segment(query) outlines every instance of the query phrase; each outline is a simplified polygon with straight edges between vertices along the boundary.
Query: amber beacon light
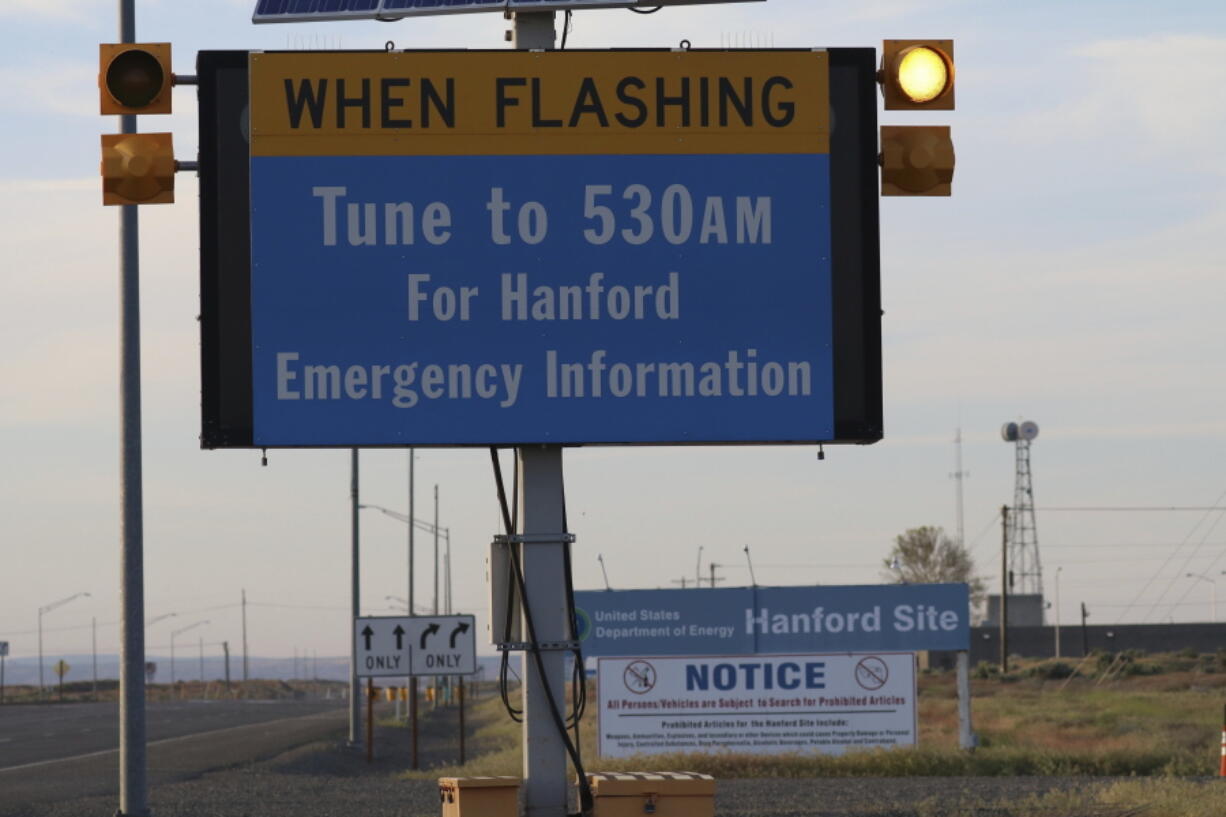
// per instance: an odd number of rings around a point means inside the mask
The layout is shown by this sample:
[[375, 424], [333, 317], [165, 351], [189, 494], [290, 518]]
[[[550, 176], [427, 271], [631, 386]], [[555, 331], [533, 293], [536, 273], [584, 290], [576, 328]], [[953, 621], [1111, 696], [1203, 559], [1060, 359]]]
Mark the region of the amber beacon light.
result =
[[881, 133], [882, 196], [950, 196], [955, 160], [950, 128], [946, 126], [882, 126]]
[[879, 77], [882, 87], [886, 110], [953, 110], [955, 106], [954, 94], [955, 74], [952, 40], [885, 40], [883, 44], [881, 67]]
[[[127, 133], [101, 136], [102, 158], [103, 205], [165, 204], [174, 202], [174, 176], [178, 167], [174, 158], [172, 135], [168, 133]], [[104, 115], [170, 114], [173, 80], [171, 69], [171, 45], [162, 44], [101, 44], [99, 58], [100, 113]]]
[[103, 181], [103, 205], [120, 205], [173, 203], [176, 165], [173, 153], [172, 135], [168, 133], [141, 133], [133, 134], [103, 135], [101, 172]]
[[100, 113], [105, 114], [171, 114], [171, 88], [173, 83], [170, 43], [155, 44], [101, 44], [100, 49], [99, 85], [100, 89]]

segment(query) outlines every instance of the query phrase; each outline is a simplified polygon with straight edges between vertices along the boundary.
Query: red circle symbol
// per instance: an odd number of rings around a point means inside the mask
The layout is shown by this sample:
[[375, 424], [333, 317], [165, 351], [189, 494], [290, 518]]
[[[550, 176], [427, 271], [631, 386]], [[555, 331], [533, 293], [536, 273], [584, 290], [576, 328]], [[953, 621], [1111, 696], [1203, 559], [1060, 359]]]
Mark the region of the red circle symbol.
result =
[[855, 667], [854, 676], [857, 683], [866, 690], [873, 691], [881, 689], [886, 683], [889, 677], [888, 667], [883, 660], [875, 656], [871, 656], [860, 660]]

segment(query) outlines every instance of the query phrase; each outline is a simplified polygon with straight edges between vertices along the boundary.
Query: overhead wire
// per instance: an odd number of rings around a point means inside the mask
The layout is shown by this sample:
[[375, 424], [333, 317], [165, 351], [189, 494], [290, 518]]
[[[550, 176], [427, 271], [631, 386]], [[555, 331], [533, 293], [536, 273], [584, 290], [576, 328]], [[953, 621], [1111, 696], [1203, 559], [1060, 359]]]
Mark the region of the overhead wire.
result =
[[[1184, 547], [1191, 539], [1199, 528], [1208, 520], [1213, 511], [1206, 511], [1170, 554], [1159, 569], [1150, 576], [1143, 587], [1121, 613], [1116, 623], [1120, 623], [1130, 610], [1139, 604], [1141, 600], [1161, 574], [1163, 575], [1167, 567], [1179, 554]], [[1219, 507], [1226, 498], [1226, 491], [1223, 491], [1212, 504]]]

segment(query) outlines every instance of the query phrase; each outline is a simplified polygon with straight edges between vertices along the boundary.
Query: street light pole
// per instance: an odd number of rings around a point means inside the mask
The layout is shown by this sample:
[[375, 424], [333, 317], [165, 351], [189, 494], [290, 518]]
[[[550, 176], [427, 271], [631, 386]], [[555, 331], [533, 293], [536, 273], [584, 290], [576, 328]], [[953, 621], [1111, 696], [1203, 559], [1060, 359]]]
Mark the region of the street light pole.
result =
[[202, 620], [177, 630], [173, 630], [170, 635], [171, 664], [170, 681], [172, 688], [175, 682], [175, 640], [176, 636], [193, 629], [211, 623], [207, 620]]
[[44, 614], [48, 613], [80, 597], [90, 597], [90, 592], [80, 592], [38, 608], [38, 654], [39, 676], [39, 693], [40, 699], [45, 695], [43, 645], [43, 631], [42, 622]]

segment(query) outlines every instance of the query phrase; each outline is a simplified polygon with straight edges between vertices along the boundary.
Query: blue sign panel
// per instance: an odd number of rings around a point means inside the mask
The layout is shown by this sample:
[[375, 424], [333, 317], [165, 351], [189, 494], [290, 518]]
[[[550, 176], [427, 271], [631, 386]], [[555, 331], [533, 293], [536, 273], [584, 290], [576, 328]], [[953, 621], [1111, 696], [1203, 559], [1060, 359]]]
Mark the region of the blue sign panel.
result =
[[824, 652], [944, 650], [960, 651], [969, 649], [969, 590], [966, 584], [776, 587], [667, 590], [581, 591], [575, 593], [584, 656], [718, 655]]
[[828, 155], [774, 156], [255, 157], [252, 162], [252, 313], [254, 441], [257, 446], [326, 445], [342, 440], [358, 445], [451, 444], [532, 441], [559, 443], [820, 440], [834, 437], [828, 209]]

